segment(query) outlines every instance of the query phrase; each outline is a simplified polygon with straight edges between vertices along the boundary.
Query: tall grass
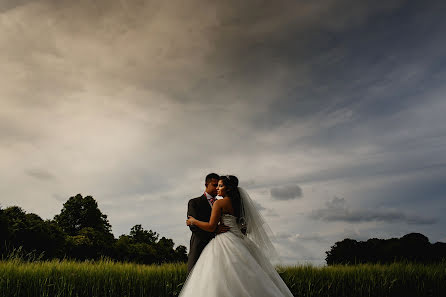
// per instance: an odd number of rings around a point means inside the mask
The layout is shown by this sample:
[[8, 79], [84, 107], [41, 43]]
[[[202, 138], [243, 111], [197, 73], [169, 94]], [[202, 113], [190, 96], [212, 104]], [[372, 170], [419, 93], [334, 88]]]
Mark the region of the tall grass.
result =
[[[70, 296], [89, 297], [114, 296], [118, 297], [143, 296], [177, 296], [186, 277], [187, 269], [186, 264], [141, 265], [130, 263], [119, 263], [106, 258], [95, 261], [78, 262], [64, 259], [60, 260], [42, 261], [31, 258], [12, 256], [0, 261], [0, 296], [11, 297], [42, 296], [56, 296], [61, 297]], [[410, 296], [433, 296], [437, 297], [446, 296], [446, 262], [430, 265], [403, 263], [396, 263], [388, 265], [376, 265], [364, 264], [352, 266], [344, 266], [314, 267], [310, 265], [278, 267], [279, 273], [295, 296], [341, 297], [380, 296], [378, 297], [395, 296], [401, 297]]]
[[369, 297], [374, 296], [384, 297], [388, 296], [409, 297], [436, 296], [434, 297], [446, 296], [446, 262], [426, 265], [410, 263], [398, 262], [386, 265], [376, 264], [362, 264], [350, 266], [344, 265], [338, 265], [321, 267], [315, 268], [310, 265], [287, 267], [283, 267], [279, 270], [281, 276], [288, 285], [294, 296], [304, 296], [308, 297], [315, 296], [319, 297], [352, 296], [358, 297], [365, 296]]
[[89, 297], [114, 296], [118, 297], [143, 296], [177, 296], [187, 273], [186, 264], [144, 265], [116, 262], [106, 258], [95, 261], [85, 261], [81, 262], [69, 260], [31, 261], [17, 257], [7, 257], [9, 258], [0, 262], [0, 296], [15, 297], [57, 296], [61, 297], [70, 296]]

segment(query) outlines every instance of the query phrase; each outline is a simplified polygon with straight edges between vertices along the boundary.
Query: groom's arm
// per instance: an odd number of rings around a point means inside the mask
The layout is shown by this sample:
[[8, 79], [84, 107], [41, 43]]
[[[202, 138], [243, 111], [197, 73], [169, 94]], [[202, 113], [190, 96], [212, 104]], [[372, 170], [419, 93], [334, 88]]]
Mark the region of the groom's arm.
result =
[[[189, 199], [188, 206], [187, 217], [191, 216], [196, 218], [197, 216], [197, 211], [196, 206], [193, 199], [191, 199], [190, 201]], [[190, 225], [189, 227], [192, 232], [202, 231], [198, 228], [198, 227], [194, 225]]]

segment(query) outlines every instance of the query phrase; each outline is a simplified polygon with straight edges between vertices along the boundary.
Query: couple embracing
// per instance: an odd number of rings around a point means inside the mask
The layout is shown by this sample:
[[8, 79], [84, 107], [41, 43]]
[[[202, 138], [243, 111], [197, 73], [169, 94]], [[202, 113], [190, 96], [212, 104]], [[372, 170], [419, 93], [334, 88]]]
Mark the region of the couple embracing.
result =
[[220, 176], [212, 172], [205, 177], [205, 194], [189, 201], [186, 222], [192, 232], [188, 262], [188, 276], [180, 293], [179, 297], [232, 297], [241, 296], [245, 297], [293, 296], [269, 260], [278, 257], [270, 238], [271, 231], [246, 191], [238, 185], [238, 178], [232, 175]]

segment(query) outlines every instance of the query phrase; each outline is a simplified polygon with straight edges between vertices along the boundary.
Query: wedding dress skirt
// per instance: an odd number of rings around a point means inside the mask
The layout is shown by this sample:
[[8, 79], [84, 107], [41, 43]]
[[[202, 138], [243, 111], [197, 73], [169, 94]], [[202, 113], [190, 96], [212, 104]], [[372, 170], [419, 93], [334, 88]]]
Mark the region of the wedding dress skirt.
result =
[[293, 296], [290, 291], [266, 256], [262, 252], [252, 241], [242, 234], [236, 222], [236, 217], [229, 214], [223, 214], [222, 220], [225, 225], [231, 227], [230, 231], [218, 235], [208, 243], [190, 273], [180, 293], [179, 297], [265, 297], [270, 296], [278, 297], [282, 296], [291, 297]]

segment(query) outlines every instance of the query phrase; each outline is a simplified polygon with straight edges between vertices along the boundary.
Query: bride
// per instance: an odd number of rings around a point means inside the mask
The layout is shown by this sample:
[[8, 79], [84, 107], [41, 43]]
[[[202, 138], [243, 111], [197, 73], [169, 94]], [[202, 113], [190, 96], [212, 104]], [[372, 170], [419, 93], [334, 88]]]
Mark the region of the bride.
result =
[[238, 179], [234, 176], [221, 176], [217, 188], [217, 194], [223, 198], [213, 204], [211, 216], [209, 222], [199, 221], [189, 215], [186, 225], [195, 225], [204, 231], [213, 232], [220, 221], [231, 229], [227, 232], [219, 234], [206, 246], [194, 267], [189, 274], [180, 293], [179, 297], [234, 297], [241, 296], [246, 297], [281, 296], [292, 297], [292, 294], [269, 260], [272, 257], [277, 255], [268, 235], [270, 231], [268, 227], [252, 201], [246, 191], [238, 186]]

